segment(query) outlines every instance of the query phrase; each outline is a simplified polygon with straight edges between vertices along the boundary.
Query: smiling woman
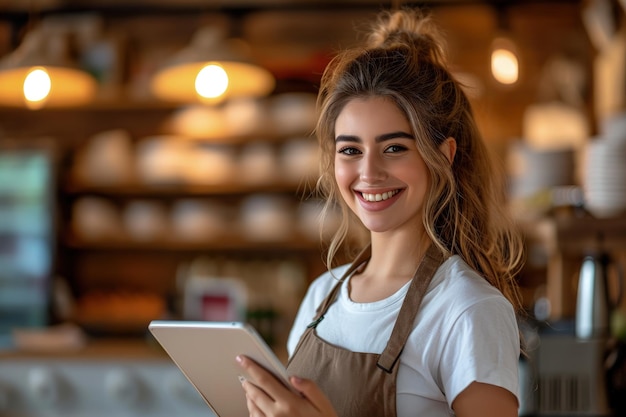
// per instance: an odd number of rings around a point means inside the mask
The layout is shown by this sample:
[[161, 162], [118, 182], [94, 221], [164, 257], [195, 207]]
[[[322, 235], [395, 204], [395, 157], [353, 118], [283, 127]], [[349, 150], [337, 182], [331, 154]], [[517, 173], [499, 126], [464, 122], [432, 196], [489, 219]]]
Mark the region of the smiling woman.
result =
[[322, 150], [322, 169], [319, 184], [329, 207], [342, 206], [343, 220], [329, 247], [328, 266], [347, 236], [352, 216], [369, 232], [369, 241], [349, 265], [337, 266], [314, 281], [300, 307], [288, 341], [290, 381], [304, 396], [294, 395], [248, 358], [238, 357], [243, 367], [255, 377], [256, 384], [244, 382], [250, 415], [279, 416], [408, 416], [517, 417], [519, 338], [515, 311], [521, 307], [514, 278], [522, 260], [521, 241], [502, 207], [503, 190], [476, 125], [468, 99], [448, 68], [438, 32], [429, 17], [415, 9], [381, 13], [365, 45], [339, 53], [330, 63], [323, 76], [318, 99], [320, 114], [316, 131]]

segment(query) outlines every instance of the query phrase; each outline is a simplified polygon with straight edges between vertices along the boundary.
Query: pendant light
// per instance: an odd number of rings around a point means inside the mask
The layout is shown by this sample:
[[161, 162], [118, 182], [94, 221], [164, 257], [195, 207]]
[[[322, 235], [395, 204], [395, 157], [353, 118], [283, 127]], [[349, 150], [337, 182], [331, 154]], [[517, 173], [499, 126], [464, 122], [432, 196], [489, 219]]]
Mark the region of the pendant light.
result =
[[161, 69], [154, 76], [151, 82], [151, 91], [158, 98], [165, 101], [185, 103], [204, 103], [211, 104], [218, 103], [228, 98], [249, 97], [259, 97], [269, 94], [275, 86], [275, 80], [271, 73], [263, 68], [251, 63], [241, 42], [225, 39], [222, 31], [212, 27], [203, 27], [197, 31], [189, 45], [178, 53]]
[[492, 42], [491, 57], [491, 69], [493, 77], [500, 83], [508, 85], [515, 84], [519, 78], [519, 63], [516, 50], [515, 45], [511, 39], [507, 37], [498, 37]]
[[72, 62], [70, 55], [70, 45], [67, 37], [60, 33], [50, 33], [40, 28], [36, 28], [28, 32], [17, 49], [0, 60], [0, 105], [38, 109], [44, 107], [66, 107], [82, 105], [92, 100], [97, 91], [97, 82], [91, 75], [80, 69]]
[[517, 48], [510, 33], [507, 12], [503, 6], [497, 6], [496, 9], [498, 24], [497, 34], [491, 45], [491, 73], [495, 80], [501, 84], [510, 85], [517, 83], [519, 76], [519, 61]]

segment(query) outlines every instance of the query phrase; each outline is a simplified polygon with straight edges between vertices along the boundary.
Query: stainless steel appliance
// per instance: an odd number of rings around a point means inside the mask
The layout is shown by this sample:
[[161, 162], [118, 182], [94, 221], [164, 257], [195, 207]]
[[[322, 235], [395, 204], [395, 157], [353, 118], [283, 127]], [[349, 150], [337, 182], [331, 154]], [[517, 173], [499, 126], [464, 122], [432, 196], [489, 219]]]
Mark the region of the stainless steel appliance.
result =
[[616, 268], [618, 272], [618, 283], [619, 291], [616, 301], [612, 302], [608, 290], [608, 271], [615, 265], [608, 253], [601, 251], [585, 255], [582, 263], [579, 277], [576, 310], [576, 336], [581, 339], [608, 338], [610, 334], [610, 317], [612, 311], [618, 303], [622, 293], [622, 278], [620, 269]]
[[596, 417], [613, 415], [610, 406], [607, 385], [607, 372], [605, 365], [608, 349], [608, 339], [602, 338], [581, 339], [575, 336], [575, 324], [573, 320], [541, 323], [541, 327], [532, 337], [532, 343], [528, 351], [529, 357], [520, 362], [521, 401], [520, 416], [563, 416], [572, 417], [579, 416]]
[[582, 340], [572, 335], [555, 335], [542, 335], [537, 354], [538, 369], [537, 380], [537, 410], [539, 415], [553, 415], [558, 414], [572, 416], [611, 416], [608, 400], [608, 395], [604, 362], [607, 348], [606, 339], [594, 339]]

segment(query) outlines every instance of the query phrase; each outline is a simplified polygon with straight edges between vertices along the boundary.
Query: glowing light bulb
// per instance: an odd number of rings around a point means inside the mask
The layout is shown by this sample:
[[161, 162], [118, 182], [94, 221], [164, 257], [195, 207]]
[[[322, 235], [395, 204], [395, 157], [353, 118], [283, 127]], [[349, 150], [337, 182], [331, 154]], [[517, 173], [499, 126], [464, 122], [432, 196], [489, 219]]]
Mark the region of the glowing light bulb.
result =
[[518, 59], [514, 51], [514, 46], [511, 41], [504, 39], [497, 39], [494, 43], [491, 58], [491, 70], [494, 77], [500, 83], [509, 85], [517, 82], [519, 77], [519, 64]]
[[44, 68], [38, 67], [30, 71], [25, 78], [23, 85], [23, 91], [26, 102], [33, 105], [41, 104], [42, 106], [44, 100], [47, 98], [51, 90], [51, 80], [49, 75]]
[[219, 97], [224, 94], [228, 87], [229, 81], [227, 73], [220, 65], [210, 64], [200, 70], [195, 80], [195, 87], [197, 94], [206, 99], [214, 99]]

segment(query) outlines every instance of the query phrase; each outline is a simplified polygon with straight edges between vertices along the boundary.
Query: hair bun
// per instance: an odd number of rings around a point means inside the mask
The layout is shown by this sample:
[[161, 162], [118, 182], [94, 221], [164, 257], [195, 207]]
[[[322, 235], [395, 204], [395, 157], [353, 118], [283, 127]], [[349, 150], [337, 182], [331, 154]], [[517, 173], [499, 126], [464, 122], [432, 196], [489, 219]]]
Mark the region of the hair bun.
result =
[[421, 56], [435, 63], [444, 64], [445, 58], [443, 37], [432, 19], [431, 15], [425, 13], [418, 9], [402, 9], [381, 13], [371, 29], [367, 43], [368, 48], [391, 49], [401, 47], [407, 47], [413, 49]]

